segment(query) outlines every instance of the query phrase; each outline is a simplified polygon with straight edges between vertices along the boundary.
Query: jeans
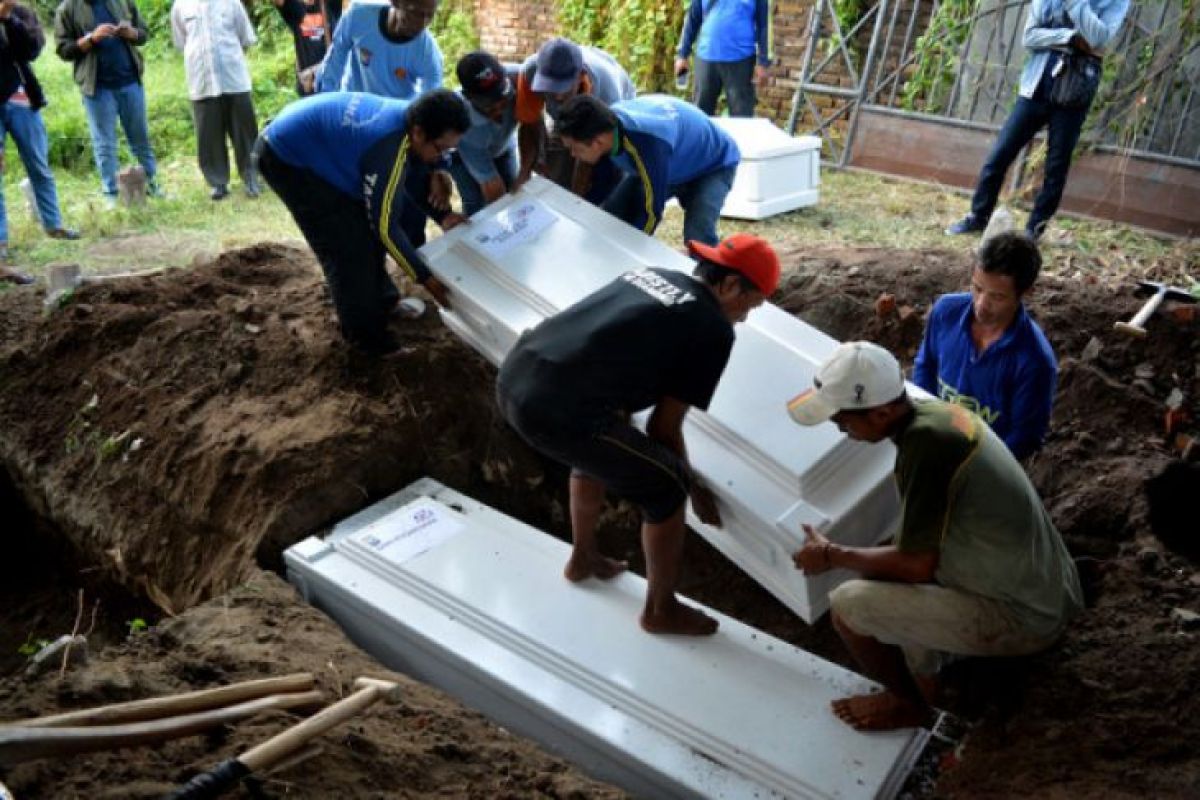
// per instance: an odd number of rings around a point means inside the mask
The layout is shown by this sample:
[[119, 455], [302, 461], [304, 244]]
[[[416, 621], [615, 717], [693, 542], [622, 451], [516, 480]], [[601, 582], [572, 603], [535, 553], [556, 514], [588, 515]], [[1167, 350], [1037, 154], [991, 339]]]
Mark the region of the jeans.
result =
[[731, 189], [736, 172], [736, 166], [730, 166], [700, 176], [688, 182], [670, 187], [669, 194], [677, 198], [685, 213], [683, 235], [685, 243], [693, 240], [712, 246], [718, 244], [717, 222], [726, 197]]
[[740, 61], [732, 62], [710, 62], [696, 57], [694, 102], [705, 114], [712, 116], [715, 112], [718, 99], [723, 86], [731, 117], [753, 117], [757, 101], [754, 77], [755, 59], [753, 55]]
[[[462, 201], [463, 213], [469, 217], [486, 206], [486, 202], [480, 184], [469, 171], [457, 150], [453, 155], [450, 171]], [[514, 148], [510, 148], [494, 159], [494, 165], [507, 190], [514, 182], [519, 167], [517, 153]]]
[[1047, 127], [1047, 152], [1044, 167], [1044, 178], [1025, 228], [1035, 235], [1040, 235], [1046, 224], [1058, 209], [1068, 176], [1072, 156], [1089, 109], [1069, 109], [1054, 105], [1048, 99], [1051, 82], [1048, 68], [1032, 99], [1019, 97], [1004, 124], [980, 173], [972, 199], [971, 214], [982, 223], [986, 223], [995, 208], [1007, 171], [1023, 147], [1028, 144], [1042, 127]]
[[118, 117], [131, 150], [145, 171], [148, 181], [153, 181], [156, 174], [156, 162], [150, 145], [144, 91], [142, 83], [134, 82], [114, 90], [97, 86], [93, 97], [83, 96], [97, 168], [100, 173], [103, 193], [113, 197], [118, 194], [117, 173], [120, 167], [116, 126]]
[[[43, 228], [49, 232], [62, 226], [55, 181], [48, 163], [48, 137], [40, 113], [28, 107], [6, 102], [0, 105], [0, 148], [6, 134], [12, 136], [34, 191], [36, 203]], [[8, 242], [7, 218], [3, 195], [0, 190], [0, 245]]]

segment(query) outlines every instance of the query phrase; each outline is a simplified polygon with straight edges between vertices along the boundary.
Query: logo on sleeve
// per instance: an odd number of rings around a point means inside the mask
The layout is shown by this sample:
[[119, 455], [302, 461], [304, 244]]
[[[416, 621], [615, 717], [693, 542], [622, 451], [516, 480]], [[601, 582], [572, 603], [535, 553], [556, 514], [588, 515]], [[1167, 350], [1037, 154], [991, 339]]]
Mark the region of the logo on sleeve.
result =
[[364, 67], [369, 65], [373, 57], [372, 51], [364, 47], [360, 47], [358, 50], [360, 61]]

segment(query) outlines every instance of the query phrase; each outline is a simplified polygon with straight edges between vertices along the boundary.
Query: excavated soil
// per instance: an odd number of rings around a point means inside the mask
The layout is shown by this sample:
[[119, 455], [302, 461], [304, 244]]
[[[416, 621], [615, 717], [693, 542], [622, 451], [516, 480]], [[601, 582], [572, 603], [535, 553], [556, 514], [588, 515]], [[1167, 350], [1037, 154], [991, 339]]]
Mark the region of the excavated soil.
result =
[[[11, 719], [297, 671], [312, 671], [330, 696], [345, 691], [358, 674], [387, 674], [273, 576], [285, 547], [426, 474], [558, 536], [567, 536], [563, 471], [532, 454], [495, 416], [491, 367], [444, 329], [432, 313], [397, 330], [408, 346], [398, 359], [381, 362], [358, 357], [341, 344], [312, 255], [278, 244], [231, 252], [190, 270], [86, 286], [50, 314], [32, 288], [0, 293], [0, 545], [0, 719]], [[1027, 467], [1087, 577], [1093, 603], [1058, 646], [1034, 658], [962, 663], [949, 676], [945, 705], [966, 720], [967, 737], [924, 766], [907, 790], [917, 796], [1195, 797], [1200, 791], [1200, 618], [1199, 525], [1200, 467], [1184, 462], [1163, 431], [1168, 399], [1178, 389], [1185, 415], [1200, 412], [1200, 325], [1186, 317], [1160, 313], [1145, 341], [1112, 333], [1113, 321], [1131, 316], [1140, 302], [1119, 285], [1045, 275], [1030, 305], [1060, 356], [1061, 376], [1051, 439]], [[404, 681], [404, 703], [376, 709], [321, 739], [325, 752], [266, 780], [267, 797], [607, 797], [619, 794], [427, 687]], [[873, 338], [911, 363], [931, 300], [966, 283], [965, 257], [942, 251], [835, 250], [782, 253], [789, 274], [776, 302], [839, 339]], [[296, 721], [278, 712], [159, 748], [36, 762], [11, 769], [0, 778], [21, 798], [152, 797]], [[699, 539], [689, 538], [683, 592], [785, 640], [846, 665], [848, 658], [826, 623], [808, 627]], [[90, 630], [90, 663], [27, 677], [19, 648], [75, 629]], [[611, 552], [642, 566], [632, 513], [620, 506], [605, 517], [602, 534]], [[1200, 433], [1186, 418], [1182, 433]]]

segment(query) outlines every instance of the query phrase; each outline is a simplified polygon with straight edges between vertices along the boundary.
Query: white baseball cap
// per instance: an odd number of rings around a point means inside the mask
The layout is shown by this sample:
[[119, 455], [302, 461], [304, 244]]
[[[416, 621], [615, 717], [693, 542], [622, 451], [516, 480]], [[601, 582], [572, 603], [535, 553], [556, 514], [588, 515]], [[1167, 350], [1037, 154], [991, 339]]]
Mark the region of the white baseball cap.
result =
[[871, 342], [858, 341], [841, 344], [821, 366], [813, 379], [814, 388], [808, 389], [788, 402], [788, 412], [792, 419], [799, 424], [809, 426], [828, 421], [834, 414], [844, 410], [864, 410], [884, 405], [898, 399], [905, 392], [905, 380], [899, 363], [889, 351]]

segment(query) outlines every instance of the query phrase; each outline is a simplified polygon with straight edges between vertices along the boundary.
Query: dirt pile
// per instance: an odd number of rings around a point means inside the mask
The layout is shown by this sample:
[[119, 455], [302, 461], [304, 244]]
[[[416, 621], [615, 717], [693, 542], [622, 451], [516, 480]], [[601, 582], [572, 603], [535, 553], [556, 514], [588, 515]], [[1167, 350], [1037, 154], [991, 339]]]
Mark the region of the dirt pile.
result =
[[[283, 246], [262, 246], [231, 253], [187, 272], [88, 287], [53, 315], [42, 315], [38, 295], [25, 290], [0, 294], [0, 455], [11, 479], [12, 500], [0, 479], [0, 504], [32, 509], [6, 544], [61, 538], [73, 562], [64, 562], [0, 614], [0, 648], [27, 635], [33, 603], [60, 608], [54, 634], [69, 630], [80, 569], [178, 612], [260, 576], [257, 565], [276, 566], [285, 546], [426, 474], [559, 536], [566, 534], [562, 473], [538, 459], [497, 420], [490, 395], [494, 371], [443, 328], [432, 314], [399, 330], [410, 349], [394, 362], [359, 360], [341, 343], [312, 256]], [[1046, 275], [1030, 305], [1058, 353], [1062, 368], [1052, 436], [1028, 468], [1075, 555], [1093, 558], [1097, 600], [1059, 646], [1040, 656], [998, 665], [962, 666], [947, 702], [978, 723], [939, 781], [939, 793], [968, 797], [1039, 794], [1052, 785], [1064, 795], [1194, 796], [1200, 789], [1200, 649], [1190, 612], [1200, 612], [1200, 576], [1194, 563], [1155, 540], [1144, 486], [1173, 463], [1162, 433], [1166, 400], [1178, 389], [1193, 420], [1200, 411], [1200, 325], [1164, 316], [1154, 319], [1149, 340], [1135, 341], [1111, 332], [1113, 321], [1131, 316], [1140, 301], [1109, 286]], [[253, 599], [240, 590], [97, 657], [90, 669], [131, 675], [163, 660], [161, 675], [107, 694], [80, 694], [71, 681], [9, 679], [0, 686], [0, 719], [305, 667], [289, 618], [312, 613], [280, 595], [256, 618]], [[788, 275], [778, 300], [783, 307], [838, 338], [878, 340], [911, 364], [933, 298], [966, 286], [966, 263], [959, 253], [878, 250], [781, 252]], [[821, 656], [848, 663], [827, 623], [808, 627], [696, 536], [686, 545], [684, 593]], [[258, 737], [174, 744], [174, 757], [122, 754], [123, 771], [92, 781], [96, 757], [22, 771], [28, 786], [69, 785], [78, 797], [174, 780]], [[364, 738], [346, 746], [349, 768], [312, 793], [299, 781], [288, 796], [364, 798], [383, 795], [365, 777], [400, 768], [398, 750], [371, 754]], [[504, 735], [472, 726], [463, 775], [436, 773], [451, 794], [489, 796], [475, 767]], [[609, 551], [643, 569], [632, 513], [619, 507], [606, 516], [601, 534]], [[234, 610], [251, 603], [237, 639], [205, 631], [224, 601]], [[347, 686], [347, 644], [329, 641], [338, 655], [313, 659], [329, 683]], [[511, 794], [566, 794], [534, 764]], [[119, 639], [126, 612], [105, 599], [110, 638]], [[28, 564], [60, 559], [54, 548], [35, 550]], [[199, 624], [193, 638], [160, 632]], [[1181, 509], [1194, 520], [1194, 491]]]
[[[201, 605], [132, 638], [116, 653], [109, 653], [86, 667], [71, 670], [63, 681], [0, 683], [0, 706], [5, 716], [36, 714], [59, 705], [85, 707], [186, 691], [198, 685], [216, 685], [296, 672], [312, 672], [329, 703], [351, 692], [354, 678], [365, 674], [400, 682], [403, 700], [396, 705], [378, 704], [321, 738], [322, 753], [262, 782], [267, 796], [321, 798], [444, 797], [507, 798], [550, 797], [618, 798], [622, 793], [583, 776], [575, 769], [430, 688], [388, 671], [350, 644], [328, 617], [297, 600], [293, 590], [274, 574], [258, 572], [220, 599]], [[21, 798], [157, 800], [190, 778], [294, 725], [299, 719], [286, 712], [270, 712], [205, 735], [179, 739], [159, 747], [26, 763], [9, 771], [4, 781]]]
[[235, 585], [254, 566], [256, 554], [271, 564], [286, 545], [426, 473], [458, 489], [482, 482], [483, 471], [502, 483], [515, 440], [495, 418], [489, 391], [490, 368], [444, 329], [433, 314], [403, 327], [408, 350], [392, 362], [374, 362], [351, 353], [338, 338], [322, 282], [310, 255], [286, 247], [266, 246], [229, 253], [196, 270], [86, 287], [55, 313], [44, 316], [22, 293], [4, 297], [0, 454], [36, 512], [56, 521], [87, 563], [174, 613]]

